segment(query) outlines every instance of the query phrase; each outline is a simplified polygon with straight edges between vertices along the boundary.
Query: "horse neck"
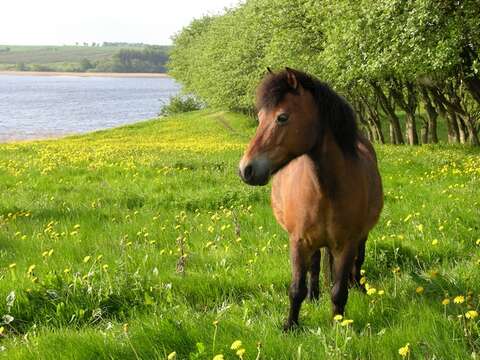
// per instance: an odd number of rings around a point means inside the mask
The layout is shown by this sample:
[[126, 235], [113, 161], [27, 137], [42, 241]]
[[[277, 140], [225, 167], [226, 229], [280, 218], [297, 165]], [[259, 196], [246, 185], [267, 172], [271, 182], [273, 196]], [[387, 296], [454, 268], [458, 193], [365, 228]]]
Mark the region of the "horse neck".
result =
[[329, 129], [327, 129], [323, 137], [314, 148], [309, 155], [316, 165], [317, 175], [320, 181], [323, 191], [331, 197], [333, 197], [338, 189], [341, 183], [340, 179], [346, 175], [345, 170], [345, 157], [342, 151], [336, 142], [333, 135]]

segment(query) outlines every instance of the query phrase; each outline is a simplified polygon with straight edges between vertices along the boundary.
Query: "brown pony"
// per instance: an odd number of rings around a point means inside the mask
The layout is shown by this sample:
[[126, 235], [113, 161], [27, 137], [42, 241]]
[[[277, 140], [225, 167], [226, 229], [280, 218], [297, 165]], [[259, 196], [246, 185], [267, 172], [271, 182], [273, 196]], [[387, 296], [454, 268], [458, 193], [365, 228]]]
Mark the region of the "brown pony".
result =
[[[266, 185], [273, 174], [271, 202], [276, 219], [289, 234], [292, 272], [292, 282], [289, 290], [290, 312], [283, 329], [288, 330], [297, 325], [301, 304], [307, 295], [312, 299], [319, 299], [320, 248], [327, 247], [333, 259], [332, 267], [334, 283], [331, 293], [334, 315], [339, 314], [343, 315], [348, 296], [348, 283], [360, 286], [360, 272], [365, 256], [365, 244], [369, 232], [377, 222], [383, 205], [383, 193], [375, 152], [370, 142], [358, 132], [354, 114], [348, 103], [325, 84], [302, 72], [288, 68], [278, 73], [269, 72], [257, 89], [257, 104], [259, 124], [256, 134], [240, 162], [239, 171], [241, 178], [250, 185]], [[311, 274], [307, 290], [307, 273]]]

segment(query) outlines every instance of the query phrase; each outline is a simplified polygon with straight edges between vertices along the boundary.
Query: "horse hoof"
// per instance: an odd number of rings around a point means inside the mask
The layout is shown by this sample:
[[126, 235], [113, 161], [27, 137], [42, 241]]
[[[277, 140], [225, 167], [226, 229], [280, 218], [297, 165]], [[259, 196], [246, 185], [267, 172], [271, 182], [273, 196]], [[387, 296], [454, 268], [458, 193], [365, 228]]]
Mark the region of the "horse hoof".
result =
[[287, 333], [288, 332], [292, 331], [298, 327], [298, 323], [293, 322], [289, 321], [286, 321], [283, 326], [283, 332]]

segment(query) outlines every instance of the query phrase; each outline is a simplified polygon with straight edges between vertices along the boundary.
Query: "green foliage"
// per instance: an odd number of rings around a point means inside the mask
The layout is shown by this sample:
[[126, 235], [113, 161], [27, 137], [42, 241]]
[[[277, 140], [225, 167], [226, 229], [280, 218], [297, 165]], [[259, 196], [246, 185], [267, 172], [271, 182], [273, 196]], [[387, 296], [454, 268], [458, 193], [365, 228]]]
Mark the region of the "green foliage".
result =
[[[480, 8], [476, 0], [462, 2], [426, 0], [407, 1], [393, 0], [372, 1], [324, 0], [320, 2], [309, 0], [249, 0], [219, 16], [207, 17], [194, 21], [175, 36], [168, 70], [188, 91], [197, 95], [209, 105], [247, 112], [253, 111], [254, 91], [267, 66], [278, 70], [287, 66], [307, 71], [328, 82], [348, 98], [370, 132], [382, 132], [377, 125], [388, 120], [393, 129], [391, 142], [403, 143], [394, 110], [401, 110], [407, 113], [407, 139], [410, 144], [417, 144], [416, 122], [421, 121], [425, 135], [423, 142], [431, 141], [426, 129], [435, 130], [432, 118], [424, 121], [418, 114], [417, 106], [427, 100], [419, 95], [426, 87], [435, 111], [449, 126], [449, 141], [462, 141], [456, 128], [466, 127], [467, 136], [472, 144], [480, 144], [477, 133], [480, 128], [480, 120], [476, 114], [480, 106], [480, 34]], [[476, 102], [476, 109], [469, 111], [469, 96]], [[451, 107], [456, 95], [460, 100], [457, 105]]]
[[193, 96], [189, 95], [185, 96], [186, 95], [178, 95], [170, 97], [168, 104], [163, 105], [159, 113], [160, 116], [169, 116], [173, 115], [192, 111], [199, 110], [205, 106]]
[[[300, 331], [282, 335], [281, 325], [287, 311], [290, 274], [287, 235], [273, 219], [268, 187], [249, 187], [241, 183], [235, 168], [254, 130], [250, 118], [227, 112], [205, 110], [65, 139], [0, 145], [0, 319], [0, 354], [7, 359], [132, 359], [164, 359], [175, 350], [178, 359], [210, 359], [221, 353], [225, 359], [238, 358], [230, 345], [240, 339], [245, 359], [273, 359], [400, 359], [398, 350], [409, 342], [410, 358], [465, 359], [480, 353], [479, 318], [465, 318], [467, 311], [479, 311], [480, 275], [478, 212], [480, 205], [480, 150], [463, 146], [431, 145], [420, 147], [376, 146], [385, 190], [385, 207], [379, 222], [367, 241], [365, 279], [376, 292], [368, 296], [352, 289], [345, 314], [354, 323], [344, 326], [331, 320], [330, 289], [323, 287], [320, 302], [302, 305]], [[463, 303], [453, 303], [456, 296], [463, 296]], [[451, 303], [441, 305], [447, 297]]]

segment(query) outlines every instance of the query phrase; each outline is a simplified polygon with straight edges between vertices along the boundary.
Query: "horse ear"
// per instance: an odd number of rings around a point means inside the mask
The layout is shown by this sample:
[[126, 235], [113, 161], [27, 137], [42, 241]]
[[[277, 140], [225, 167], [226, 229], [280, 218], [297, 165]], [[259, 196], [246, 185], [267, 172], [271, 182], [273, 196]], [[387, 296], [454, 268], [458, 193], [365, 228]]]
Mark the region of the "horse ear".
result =
[[290, 86], [291, 87], [295, 90], [296, 90], [298, 86], [298, 82], [295, 74], [293, 69], [286, 67], [287, 77], [287, 81]]
[[266, 68], [268, 72], [268, 73], [273, 75], [274, 74], [270, 67], [266, 67]]

